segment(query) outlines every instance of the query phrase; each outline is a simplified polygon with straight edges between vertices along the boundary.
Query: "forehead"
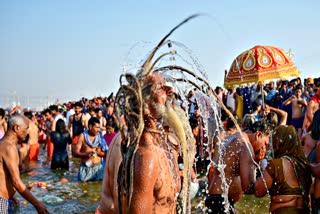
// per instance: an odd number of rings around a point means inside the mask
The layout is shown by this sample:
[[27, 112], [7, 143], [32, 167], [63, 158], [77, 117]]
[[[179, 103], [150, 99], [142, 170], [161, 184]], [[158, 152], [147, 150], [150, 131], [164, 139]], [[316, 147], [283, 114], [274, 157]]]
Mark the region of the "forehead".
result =
[[145, 85], [152, 83], [151, 84], [163, 83], [165, 82], [163, 77], [161, 75], [157, 74], [153, 74], [146, 78], [145, 83]]

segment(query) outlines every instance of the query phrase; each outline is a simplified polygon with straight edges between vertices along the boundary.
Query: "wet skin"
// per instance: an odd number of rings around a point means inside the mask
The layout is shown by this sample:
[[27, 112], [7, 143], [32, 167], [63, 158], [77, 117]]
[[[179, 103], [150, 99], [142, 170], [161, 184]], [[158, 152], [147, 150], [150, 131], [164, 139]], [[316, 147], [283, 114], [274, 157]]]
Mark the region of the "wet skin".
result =
[[20, 174], [18, 166], [19, 164], [19, 157], [17, 147], [18, 142], [23, 141], [29, 133], [29, 123], [26, 117], [22, 125], [15, 125], [7, 132], [5, 136], [0, 142], [0, 178], [4, 178], [0, 180], [0, 197], [8, 199], [12, 199], [16, 191], [17, 191], [28, 201], [36, 208], [38, 213], [49, 213], [45, 206], [32, 195], [20, 178]]
[[[212, 159], [216, 163], [218, 163], [218, 159], [222, 157], [223, 162], [226, 166], [224, 170], [226, 181], [229, 186], [228, 197], [236, 202], [240, 200], [243, 193], [248, 194], [253, 194], [253, 192], [249, 191], [253, 186], [255, 182], [255, 171], [254, 158], [257, 162], [265, 156], [266, 147], [269, 137], [261, 135], [261, 133], [243, 133], [243, 139], [238, 132], [229, 137], [229, 140], [225, 141], [226, 149], [224, 155], [220, 157], [217, 143], [214, 149]], [[220, 172], [216, 169], [213, 173], [211, 182], [209, 185], [209, 194], [223, 194], [222, 186], [223, 182], [220, 176]]]
[[[176, 213], [176, 197], [181, 188], [181, 182], [177, 162], [177, 152], [167, 149], [167, 142], [161, 142], [166, 146], [160, 145], [160, 134], [144, 130], [140, 139], [138, 148], [133, 158], [134, 164], [133, 187], [130, 206], [126, 207], [126, 201], [122, 200], [122, 211], [134, 214], [147, 213]], [[121, 161], [120, 157], [120, 138], [116, 137], [110, 148], [106, 169], [110, 173], [105, 173], [103, 184], [103, 188], [102, 199], [99, 210], [103, 213], [118, 213], [118, 197], [125, 197], [117, 195], [117, 179], [119, 167]], [[154, 118], [161, 119], [153, 107], [153, 103], [165, 105], [168, 97], [173, 92], [172, 88], [165, 85], [163, 79], [156, 75], [149, 82], [152, 86], [152, 92], [150, 100], [145, 103], [150, 107], [144, 116], [146, 128], [157, 129]]]
[[[81, 133], [78, 140], [77, 144], [72, 148], [72, 152], [74, 156], [74, 157], [78, 157], [82, 159], [80, 160], [83, 162], [85, 162], [90, 159], [92, 160], [92, 164], [95, 165], [101, 162], [103, 156], [104, 158], [105, 154], [99, 147], [97, 147], [93, 148], [88, 145], [85, 140], [84, 134], [82, 133]], [[92, 142], [94, 140], [98, 133], [100, 129], [100, 124], [97, 123], [93, 125], [89, 125], [89, 138]], [[94, 153], [97, 153], [98, 156], [96, 157], [93, 156]]]

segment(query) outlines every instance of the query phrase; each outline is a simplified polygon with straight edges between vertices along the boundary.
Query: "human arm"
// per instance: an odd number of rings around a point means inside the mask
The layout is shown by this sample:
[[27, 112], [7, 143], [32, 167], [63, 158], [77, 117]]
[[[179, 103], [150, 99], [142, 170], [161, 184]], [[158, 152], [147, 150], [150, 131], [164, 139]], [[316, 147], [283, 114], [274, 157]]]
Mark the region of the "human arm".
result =
[[255, 168], [256, 170], [255, 164], [253, 158], [253, 151], [252, 147], [249, 143], [245, 142], [243, 142], [241, 146], [241, 150], [239, 160], [240, 158], [240, 174], [242, 190], [243, 190], [245, 194], [252, 194], [254, 193], [255, 175]]
[[7, 122], [4, 120], [3, 126], [4, 132], [7, 132]]
[[100, 127], [101, 130], [105, 131], [106, 129], [106, 118], [104, 117], [102, 117], [102, 125]]
[[263, 170], [262, 176], [258, 179], [255, 185], [255, 196], [259, 198], [264, 196], [267, 194], [269, 187], [270, 189], [273, 181], [273, 179], [270, 175], [267, 170]]
[[96, 150], [96, 154], [100, 157], [106, 157], [107, 152], [102, 151], [102, 150], [99, 146]]
[[51, 131], [55, 131], [56, 127], [56, 120], [53, 120], [52, 123], [51, 127]]
[[307, 101], [303, 98], [301, 99], [300, 99], [297, 101], [299, 105], [300, 103], [303, 107], [307, 107]]
[[85, 114], [83, 118], [82, 116], [82, 123], [86, 130], [87, 128], [88, 130], [88, 119], [86, 115]]
[[149, 150], [143, 149], [139, 149], [136, 153], [134, 157], [134, 170], [133, 189], [131, 201], [129, 209], [129, 213], [133, 214], [148, 213], [153, 213], [154, 188], [159, 171], [157, 160], [156, 162], [155, 157], [159, 156], [153, 152]]
[[71, 115], [69, 118], [68, 125], [67, 129], [71, 136], [72, 136], [72, 131], [73, 117], [75, 116]]
[[296, 97], [297, 96], [293, 95], [291, 96], [286, 100], [283, 102], [283, 105], [287, 106], [287, 105], [291, 104], [294, 99], [296, 99]]
[[76, 143], [72, 149], [72, 153], [74, 157], [83, 158], [90, 158], [92, 156], [93, 152], [81, 152], [82, 145], [84, 144], [84, 135], [82, 132], [79, 136], [77, 144]]
[[72, 144], [72, 139], [70, 133], [68, 132], [67, 142], [68, 144]]
[[278, 125], [286, 125], [287, 121], [288, 114], [287, 112], [277, 108], [271, 107], [273, 106], [266, 105], [266, 108], [268, 108], [272, 111], [276, 113], [276, 114], [281, 116], [281, 120], [278, 123]]
[[3, 153], [5, 154], [3, 157], [4, 164], [6, 167], [9, 173], [12, 184], [15, 189], [28, 201], [35, 207], [38, 212], [39, 213], [44, 214], [49, 213], [47, 209], [40, 201], [36, 199], [28, 189], [23, 182], [20, 177], [20, 174], [18, 166], [19, 162], [19, 157], [16, 146], [8, 146], [6, 152]]
[[318, 107], [316, 103], [312, 100], [310, 100], [307, 105], [306, 110], [306, 111], [304, 119], [302, 128], [303, 134], [303, 136], [306, 132], [307, 134], [307, 129], [308, 129], [310, 125], [313, 120], [313, 116], [315, 111], [314, 108], [316, 109], [315, 106]]
[[311, 170], [312, 174], [315, 178], [320, 179], [320, 163], [316, 163], [318, 164], [310, 164], [311, 166]]

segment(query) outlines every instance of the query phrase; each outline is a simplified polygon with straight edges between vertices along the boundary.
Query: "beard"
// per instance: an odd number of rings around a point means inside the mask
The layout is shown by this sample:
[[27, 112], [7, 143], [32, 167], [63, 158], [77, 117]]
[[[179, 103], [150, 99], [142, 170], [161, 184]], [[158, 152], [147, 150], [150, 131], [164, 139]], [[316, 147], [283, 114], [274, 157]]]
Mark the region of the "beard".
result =
[[171, 105], [172, 105], [170, 101], [167, 101], [166, 105], [155, 103], [154, 106], [155, 109], [157, 114], [157, 118], [159, 118], [161, 120], [164, 127], [169, 127], [179, 139], [180, 144], [186, 144], [186, 135], [185, 131], [184, 126], [177, 112], [173, 109]]
[[182, 196], [183, 200], [183, 206], [186, 207], [188, 201], [190, 201], [188, 194], [190, 190], [191, 172], [191, 168], [194, 160], [195, 150], [194, 151], [195, 142], [188, 119], [185, 112], [181, 108], [181, 107], [177, 105], [173, 106], [171, 101], [169, 99], [165, 105], [161, 104], [154, 104], [153, 108], [155, 108], [158, 118], [161, 118], [163, 126], [168, 126], [174, 133], [177, 137], [182, 148], [183, 158], [183, 186], [184, 192]]

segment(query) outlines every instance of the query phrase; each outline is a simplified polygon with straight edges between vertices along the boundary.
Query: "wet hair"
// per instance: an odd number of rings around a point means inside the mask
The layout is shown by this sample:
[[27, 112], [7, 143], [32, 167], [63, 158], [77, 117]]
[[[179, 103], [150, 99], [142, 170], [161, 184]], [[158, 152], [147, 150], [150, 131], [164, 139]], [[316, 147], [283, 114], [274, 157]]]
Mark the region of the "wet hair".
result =
[[33, 114], [32, 116], [32, 112], [28, 111], [29, 112], [24, 112], [24, 117], [25, 115], [28, 119], [32, 120]]
[[263, 119], [262, 120], [254, 122], [249, 128], [250, 131], [254, 133], [258, 132], [259, 131], [266, 135], [270, 134], [271, 130], [271, 127], [267, 120]]
[[28, 119], [24, 116], [19, 114], [15, 114], [11, 116], [10, 116], [8, 120], [8, 130], [13, 128], [13, 126], [18, 125], [18, 126], [22, 126], [22, 125], [26, 124], [26, 119]]
[[[232, 119], [230, 118], [232, 117], [228, 117], [227, 122], [227, 129], [234, 128], [236, 128], [236, 126]], [[239, 119], [237, 115], [233, 115], [235, 120], [238, 121], [239, 121]]]
[[251, 127], [253, 125], [254, 121], [254, 117], [252, 115], [248, 114], [246, 114], [242, 121], [242, 129], [244, 130], [248, 130], [250, 126]]
[[100, 124], [100, 120], [99, 119], [95, 117], [91, 117], [88, 122], [88, 127], [90, 125], [94, 126], [96, 124]]
[[271, 111], [267, 116], [267, 118], [266, 116], [267, 121], [271, 127], [271, 129], [275, 129], [278, 125], [278, 116], [275, 112]]
[[311, 133], [311, 137], [315, 140], [319, 140], [320, 138], [320, 109], [316, 111], [313, 118]]
[[5, 115], [5, 113], [4, 109], [0, 108], [0, 115], [3, 119]]
[[57, 132], [62, 133], [66, 132], [66, 126], [64, 120], [60, 119], [56, 122], [56, 127], [55, 127]]

